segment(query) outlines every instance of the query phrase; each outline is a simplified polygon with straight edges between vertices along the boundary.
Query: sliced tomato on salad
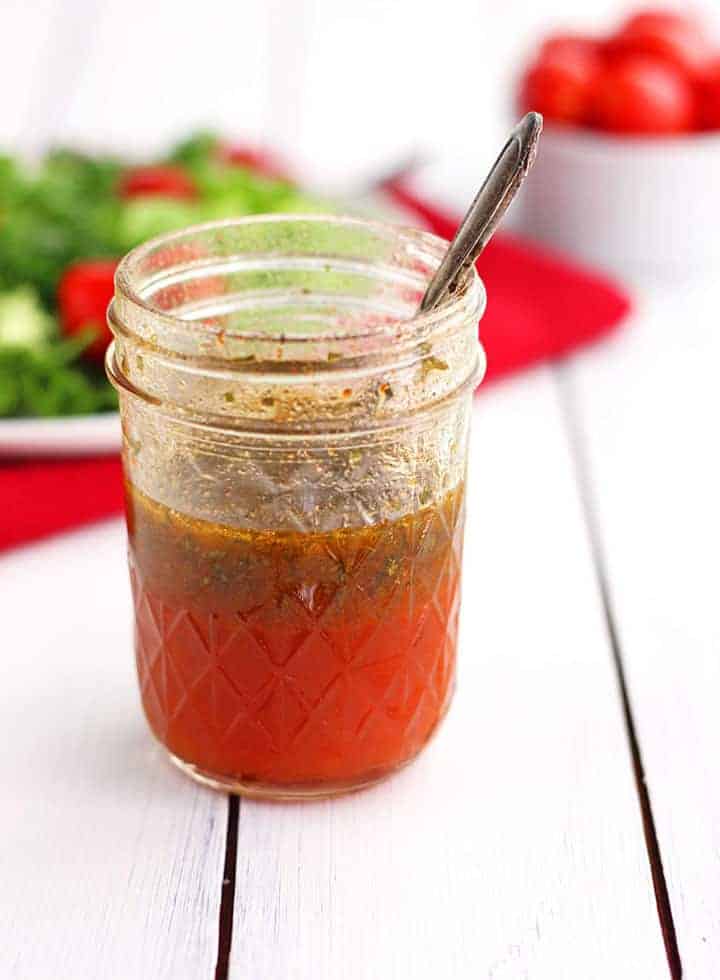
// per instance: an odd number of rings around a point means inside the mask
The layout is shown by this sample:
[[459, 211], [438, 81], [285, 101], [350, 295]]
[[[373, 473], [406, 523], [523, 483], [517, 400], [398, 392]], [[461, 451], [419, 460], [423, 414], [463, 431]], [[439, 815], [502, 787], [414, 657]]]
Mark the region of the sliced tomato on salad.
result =
[[220, 145], [219, 156], [222, 161], [230, 165], [243, 167], [260, 175], [276, 179], [289, 180], [288, 170], [277, 156], [265, 149], [246, 144], [234, 143]]
[[114, 275], [117, 264], [115, 260], [100, 259], [74, 263], [65, 270], [58, 287], [57, 301], [62, 333], [69, 338], [90, 332], [95, 335], [85, 352], [92, 359], [102, 361], [107, 347], [112, 338], [106, 319], [107, 309], [114, 292]]
[[179, 166], [170, 165], [138, 167], [128, 170], [121, 177], [118, 190], [120, 196], [125, 199], [146, 196], [160, 196], [191, 200], [197, 197], [197, 189], [191, 176]]

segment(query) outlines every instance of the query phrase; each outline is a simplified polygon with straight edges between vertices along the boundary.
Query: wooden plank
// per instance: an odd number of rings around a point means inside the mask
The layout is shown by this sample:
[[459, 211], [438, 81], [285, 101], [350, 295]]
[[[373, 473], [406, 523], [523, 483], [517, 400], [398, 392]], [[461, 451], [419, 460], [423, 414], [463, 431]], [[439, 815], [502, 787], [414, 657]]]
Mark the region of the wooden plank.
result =
[[0, 562], [3, 684], [0, 688], [0, 766], [4, 775], [0, 812], [0, 975], [9, 980], [32, 980], [52, 976], [92, 980], [103, 977], [204, 980], [213, 976], [218, 939], [217, 932], [227, 813], [227, 799], [192, 784], [173, 769], [150, 738], [141, 716], [131, 648], [131, 611], [124, 554], [124, 534], [118, 521], [5, 556]]
[[384, 785], [348, 798], [299, 806], [241, 802], [231, 978], [402, 980], [411, 978], [572, 980], [631, 976], [661, 978], [667, 973], [626, 740], [592, 562], [553, 379], [545, 372], [490, 390], [478, 404], [472, 459], [459, 691], [447, 723], [422, 760]]
[[667, 881], [685, 978], [715, 977], [720, 959], [720, 787], [716, 773], [720, 747], [720, 610], [717, 597], [720, 548], [720, 460], [717, 449], [717, 429], [720, 416], [720, 335], [717, 322], [718, 286], [700, 285], [652, 290], [630, 329], [601, 356], [581, 359], [568, 373], [569, 403], [582, 433], [611, 600]]

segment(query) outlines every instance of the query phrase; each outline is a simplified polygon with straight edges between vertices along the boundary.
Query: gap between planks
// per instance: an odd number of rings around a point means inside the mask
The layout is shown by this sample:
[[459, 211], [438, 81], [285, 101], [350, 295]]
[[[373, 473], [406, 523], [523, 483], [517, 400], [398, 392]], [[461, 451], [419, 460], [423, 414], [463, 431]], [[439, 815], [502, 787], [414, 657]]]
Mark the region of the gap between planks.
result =
[[239, 796], [228, 795], [228, 812], [224, 866], [219, 914], [218, 949], [215, 973], [215, 980], [227, 980], [228, 976], [233, 932], [234, 904], [236, 880], [238, 837], [239, 817], [241, 800]]
[[657, 911], [670, 973], [672, 980], [681, 980], [683, 973], [682, 964], [669, 894], [643, 761], [633, 716], [623, 660], [623, 656], [609, 589], [607, 568], [601, 541], [589, 463], [584, 449], [572, 383], [565, 366], [555, 369], [562, 415], [565, 425], [588, 535], [621, 701], [642, 820], [644, 837], [655, 895]]

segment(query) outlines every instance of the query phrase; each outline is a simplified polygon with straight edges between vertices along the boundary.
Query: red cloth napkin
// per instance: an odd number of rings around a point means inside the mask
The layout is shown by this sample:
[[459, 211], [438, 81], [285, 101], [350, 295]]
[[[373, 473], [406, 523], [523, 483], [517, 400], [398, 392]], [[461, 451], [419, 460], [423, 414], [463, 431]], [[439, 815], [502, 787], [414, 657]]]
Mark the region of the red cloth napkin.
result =
[[0, 551], [56, 533], [118, 514], [122, 510], [123, 502], [121, 469], [119, 457], [110, 456], [98, 458], [57, 460], [0, 462]]
[[[628, 297], [606, 279], [505, 235], [497, 235], [485, 250], [477, 265], [488, 290], [488, 308], [481, 322], [480, 332], [488, 357], [488, 380], [563, 354], [596, 340], [614, 328], [630, 307]], [[120, 463], [116, 457], [0, 463], [0, 551], [122, 512], [122, 487]], [[385, 187], [386, 192], [429, 229], [449, 239], [458, 225], [458, 216], [447, 213], [414, 194], [400, 182]]]

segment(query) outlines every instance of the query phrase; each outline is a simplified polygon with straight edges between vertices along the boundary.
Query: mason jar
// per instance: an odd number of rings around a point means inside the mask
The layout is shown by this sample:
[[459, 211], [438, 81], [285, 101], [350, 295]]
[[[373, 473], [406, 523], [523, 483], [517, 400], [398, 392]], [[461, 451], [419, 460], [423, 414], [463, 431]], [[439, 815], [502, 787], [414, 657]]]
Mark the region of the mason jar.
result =
[[119, 392], [137, 667], [143, 708], [151, 730], [180, 768], [201, 781], [232, 792], [282, 798], [330, 795], [372, 784], [410, 762], [426, 745], [447, 712], [455, 681], [466, 465], [471, 399], [485, 364], [477, 333], [485, 292], [474, 270], [440, 309], [418, 315], [419, 300], [447, 245], [430, 234], [352, 218], [264, 216], [206, 224], [151, 240], [123, 258], [108, 319], [115, 338], [107, 357], [107, 373]]

